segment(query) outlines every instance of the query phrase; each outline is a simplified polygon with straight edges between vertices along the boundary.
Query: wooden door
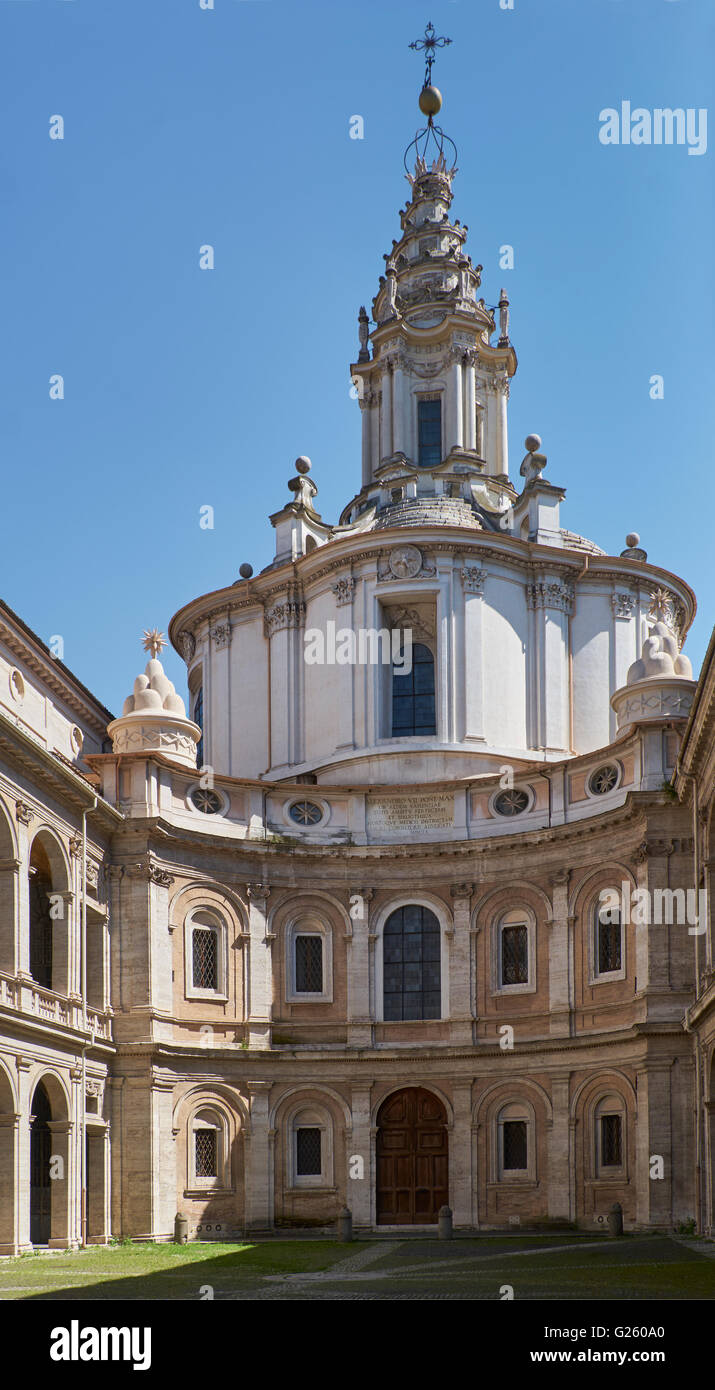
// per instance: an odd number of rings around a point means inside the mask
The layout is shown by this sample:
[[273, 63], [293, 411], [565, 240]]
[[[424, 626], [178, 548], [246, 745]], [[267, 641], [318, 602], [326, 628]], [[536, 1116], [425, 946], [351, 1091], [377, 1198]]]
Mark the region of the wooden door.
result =
[[444, 1107], [437, 1097], [423, 1088], [407, 1088], [392, 1095], [384, 1103], [378, 1115], [377, 1156], [377, 1224], [436, 1224], [440, 1207], [448, 1203], [448, 1139]]

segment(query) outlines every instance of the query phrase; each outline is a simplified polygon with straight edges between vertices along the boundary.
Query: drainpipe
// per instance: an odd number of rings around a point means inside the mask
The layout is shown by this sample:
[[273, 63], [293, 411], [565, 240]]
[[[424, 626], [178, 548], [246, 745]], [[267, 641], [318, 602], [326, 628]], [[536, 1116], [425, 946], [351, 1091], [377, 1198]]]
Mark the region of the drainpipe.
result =
[[86, 1090], [87, 1006], [87, 815], [97, 808], [97, 798], [95, 795], [92, 807], [85, 809], [82, 814], [82, 843], [81, 968], [82, 1030], [85, 1036], [82, 1048], [81, 1156], [81, 1246], [85, 1248], [87, 1243], [86, 1136]]

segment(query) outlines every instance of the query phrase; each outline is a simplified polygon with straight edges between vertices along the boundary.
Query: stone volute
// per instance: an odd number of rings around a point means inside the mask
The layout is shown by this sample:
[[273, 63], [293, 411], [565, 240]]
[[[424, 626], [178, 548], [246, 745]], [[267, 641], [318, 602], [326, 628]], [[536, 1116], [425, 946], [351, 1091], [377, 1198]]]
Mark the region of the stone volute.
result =
[[196, 768], [196, 749], [202, 733], [199, 726], [187, 718], [183, 699], [177, 694], [174, 685], [167, 676], [157, 656], [165, 644], [163, 636], [155, 630], [145, 633], [144, 649], [152, 653], [144, 671], [135, 678], [132, 694], [124, 701], [122, 715], [108, 725], [107, 731], [112, 739], [113, 753], [159, 752], [185, 767]]

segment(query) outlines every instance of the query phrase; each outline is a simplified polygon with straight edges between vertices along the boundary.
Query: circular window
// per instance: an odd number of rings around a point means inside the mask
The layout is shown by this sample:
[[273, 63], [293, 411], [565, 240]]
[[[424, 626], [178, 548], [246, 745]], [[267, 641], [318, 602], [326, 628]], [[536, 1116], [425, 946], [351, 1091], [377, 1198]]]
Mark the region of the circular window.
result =
[[304, 826], [317, 825], [323, 818], [323, 812], [321, 807], [315, 803], [310, 801], [297, 801], [292, 803], [289, 809], [289, 814], [292, 820], [297, 824]]
[[73, 750], [77, 753], [81, 752], [83, 746], [84, 738], [82, 731], [76, 726], [72, 728], [71, 735], [71, 742]]
[[19, 702], [23, 701], [25, 694], [25, 686], [23, 678], [19, 670], [13, 669], [10, 673], [9, 679], [10, 691], [12, 698]]
[[497, 814], [503, 816], [515, 816], [523, 813], [528, 808], [530, 799], [526, 791], [517, 788], [513, 788], [500, 793], [494, 800], [494, 809]]
[[588, 790], [595, 795], [602, 795], [614, 789], [619, 781], [619, 769], [614, 763], [599, 768], [592, 773], [588, 782]]
[[196, 788], [190, 792], [190, 800], [195, 809], [205, 814], [220, 814], [223, 809], [223, 800], [219, 794], [214, 790], [206, 788]]

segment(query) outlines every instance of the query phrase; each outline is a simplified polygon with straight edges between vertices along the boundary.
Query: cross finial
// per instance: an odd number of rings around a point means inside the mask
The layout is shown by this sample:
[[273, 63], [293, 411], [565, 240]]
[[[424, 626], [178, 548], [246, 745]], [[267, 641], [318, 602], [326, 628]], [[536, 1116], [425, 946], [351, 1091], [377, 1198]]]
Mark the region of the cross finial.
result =
[[164, 634], [155, 628], [150, 630], [144, 630], [143, 650], [151, 653], [152, 659], [155, 659], [161, 652], [167, 644]]
[[408, 45], [412, 50], [420, 51], [424, 50], [426, 62], [424, 85], [431, 86], [432, 66], [435, 60], [435, 49], [451, 44], [452, 39], [436, 35], [434, 27], [430, 20], [426, 28], [424, 38], [412, 42]]

